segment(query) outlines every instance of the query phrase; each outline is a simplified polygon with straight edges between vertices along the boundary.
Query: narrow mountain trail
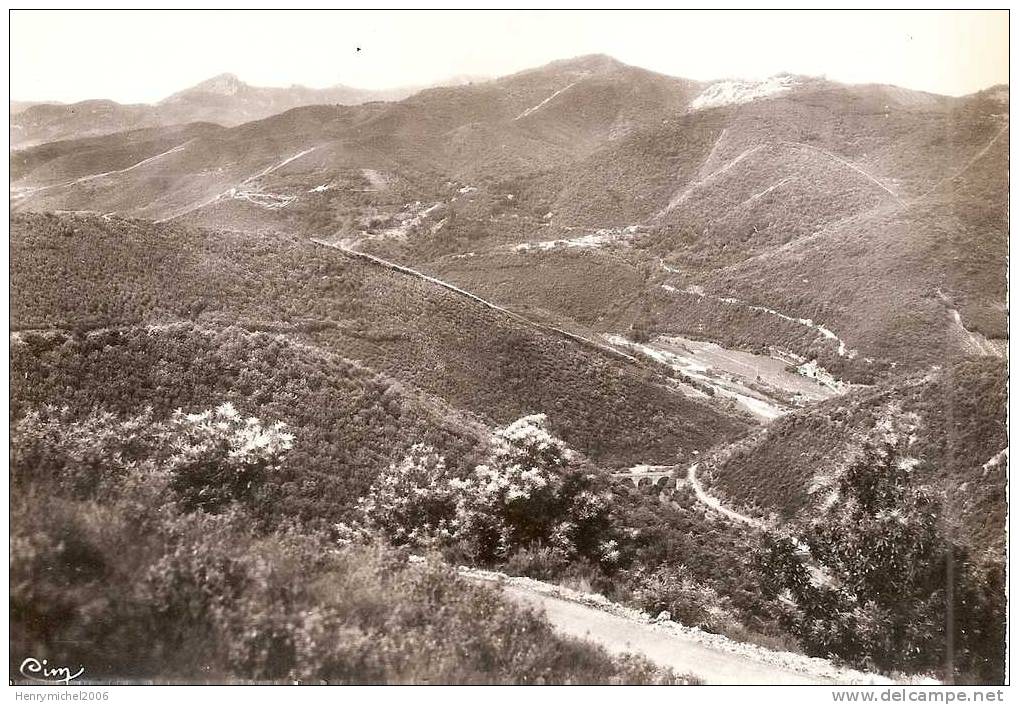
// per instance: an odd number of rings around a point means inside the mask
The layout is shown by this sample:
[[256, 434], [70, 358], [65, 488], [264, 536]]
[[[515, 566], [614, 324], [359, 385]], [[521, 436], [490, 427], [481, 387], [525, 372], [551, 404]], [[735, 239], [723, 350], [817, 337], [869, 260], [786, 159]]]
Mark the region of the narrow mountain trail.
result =
[[709, 183], [730, 170], [744, 160], [769, 145], [765, 143], [749, 148], [723, 166], [704, 177], [687, 184], [685, 188], [673, 197], [665, 207], [655, 215], [653, 219], [658, 219], [670, 212], [687, 200], [697, 189]]
[[[920, 203], [930, 196], [946, 183], [961, 176], [989, 152], [994, 145], [1009, 129], [1007, 123], [957, 171], [941, 179], [920, 195], [905, 200], [880, 181], [858, 166], [826, 151], [810, 145], [792, 142], [786, 143], [819, 151], [857, 171], [873, 182], [883, 190], [895, 197], [895, 202], [883, 204], [851, 214], [813, 232], [793, 239], [776, 247], [771, 248], [750, 256], [734, 265], [729, 265], [725, 269], [746, 266], [750, 261], [768, 259], [781, 254], [790, 252], [796, 248], [826, 235], [855, 220], [877, 215], [883, 212], [898, 212], [902, 207]], [[742, 206], [787, 181], [783, 181], [746, 201]]]
[[373, 264], [417, 278], [443, 288], [511, 318], [527, 326], [556, 334], [617, 358], [623, 359], [630, 363], [640, 365], [640, 361], [635, 357], [610, 346], [558, 327], [534, 321], [522, 315], [486, 300], [453, 284], [408, 267], [394, 263], [384, 259], [317, 238], [309, 238], [313, 243], [336, 250], [350, 257], [367, 261]]
[[753, 261], [766, 260], [784, 254], [788, 254], [799, 248], [823, 237], [856, 220], [860, 220], [866, 217], [873, 216], [890, 208], [898, 209], [901, 203], [886, 203], [886, 204], [856, 212], [830, 223], [810, 233], [796, 237], [780, 245], [769, 248], [745, 258], [734, 264], [725, 265], [720, 271], [725, 272], [744, 267]]
[[737, 209], [753, 203], [786, 184], [798, 180], [798, 177], [789, 176], [782, 179], [761, 191], [753, 194], [744, 201], [736, 206]]
[[[753, 310], [760, 311], [815, 330], [825, 338], [837, 343], [837, 354], [841, 357], [855, 358], [855, 351], [848, 349], [844, 341], [830, 329], [820, 324], [815, 323], [812, 319], [798, 318], [764, 306], [753, 304], [731, 297], [720, 297], [707, 294], [698, 288], [688, 288], [683, 292], [704, 298], [709, 298], [726, 304], [743, 306]], [[665, 291], [676, 292], [676, 288], [663, 284]], [[675, 271], [668, 268], [667, 271]]]
[[893, 197], [900, 203], [904, 203], [901, 197], [894, 191], [872, 174], [861, 167], [831, 152], [810, 144], [788, 141], [781, 141], [780, 144], [807, 149], [823, 155], [847, 167], [863, 176], [872, 183]]
[[257, 179], [276, 171], [294, 161], [305, 156], [315, 150], [319, 147], [312, 147], [301, 151], [277, 163], [273, 164], [261, 171], [243, 180], [241, 185], [247, 184]]
[[32, 188], [27, 188], [18, 193], [18, 197], [22, 198], [45, 191], [73, 186], [106, 177], [120, 175], [138, 169], [184, 149], [195, 140], [189, 140], [159, 154], [149, 157], [127, 167], [117, 170], [113, 170], [84, 176], [65, 182]]
[[693, 463], [687, 470], [687, 479], [698, 501], [718, 513], [734, 521], [762, 530], [767, 528], [763, 521], [737, 512], [726, 507], [716, 498], [706, 492], [696, 476], [699, 463]]
[[[237, 185], [218, 193], [214, 196], [185, 207], [172, 215], [153, 221], [157, 223], [163, 223], [171, 221], [209, 206], [227, 197], [238, 198], [272, 209], [277, 209], [291, 203], [296, 197], [274, 194], [268, 194], [255, 190], [246, 190], [241, 188], [248, 184], [270, 174], [318, 149], [317, 145], [301, 151], [279, 162], [275, 162], [259, 172], [245, 178]], [[263, 202], [259, 202], [258, 196], [263, 196]], [[273, 205], [265, 205], [271, 201]], [[282, 201], [278, 199], [290, 199]]]
[[[783, 140], [776, 143], [765, 142], [748, 148], [724, 165], [702, 178], [689, 182], [681, 191], [676, 194], [664, 208], [655, 215], [654, 219], [659, 219], [682, 204], [698, 189], [720, 177], [749, 157], [763, 149], [776, 144], [813, 151], [826, 157], [859, 174], [886, 193], [893, 197], [900, 204], [905, 203], [898, 194], [874, 175], [856, 164], [827, 150], [808, 144]], [[781, 185], [788, 183], [792, 176], [778, 182], [768, 189], [751, 197], [747, 202], [753, 201]]]
[[956, 172], [938, 181], [932, 187], [915, 199], [917, 201], [921, 201], [934, 192], [944, 184], [959, 177], [967, 171], [978, 161], [985, 156], [998, 139], [1008, 131], [1009, 125], [1005, 124], [991, 139], [987, 144], [983, 147], [972, 157]]
[[536, 112], [556, 98], [558, 96], [576, 84], [578, 82], [573, 82], [563, 88], [556, 91], [546, 98], [537, 104], [525, 110], [514, 119], [515, 121], [526, 117]]
[[612, 473], [613, 478], [630, 481], [637, 485], [641, 479], [648, 479], [656, 486], [661, 480], [675, 477], [678, 483], [684, 481], [693, 489], [696, 500], [711, 510], [735, 522], [744, 524], [756, 529], [765, 530], [769, 528], [765, 522], [757, 518], [742, 514], [723, 505], [721, 501], [708, 493], [698, 479], [697, 474], [700, 462], [695, 462], [686, 468], [685, 477], [680, 477], [675, 473], [682, 466], [674, 465], [654, 465], [644, 464], [635, 466], [626, 471]]
[[775, 684], [794, 685], [817, 684], [888, 684], [891, 680], [879, 675], [840, 668], [828, 661], [787, 652], [774, 651], [754, 645], [738, 642], [664, 619], [655, 619], [645, 613], [610, 601], [600, 595], [585, 593], [527, 578], [507, 576], [501, 573], [461, 567], [459, 575], [475, 582], [496, 584], [511, 601], [543, 612], [554, 629], [561, 634], [592, 642], [617, 655], [628, 653], [640, 655], [659, 665], [673, 669], [678, 674], [693, 675], [706, 684]]

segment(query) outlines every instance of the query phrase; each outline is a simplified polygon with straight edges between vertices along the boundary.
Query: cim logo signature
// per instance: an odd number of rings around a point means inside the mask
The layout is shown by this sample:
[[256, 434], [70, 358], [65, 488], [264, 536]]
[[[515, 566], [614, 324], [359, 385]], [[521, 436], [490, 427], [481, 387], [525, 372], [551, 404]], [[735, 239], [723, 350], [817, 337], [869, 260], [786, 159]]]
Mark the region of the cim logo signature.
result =
[[26, 678], [33, 681], [43, 683], [62, 683], [66, 685], [83, 674], [85, 669], [81, 666], [73, 674], [70, 668], [63, 666], [51, 666], [46, 659], [39, 660], [31, 657], [26, 659], [20, 664], [19, 672]]

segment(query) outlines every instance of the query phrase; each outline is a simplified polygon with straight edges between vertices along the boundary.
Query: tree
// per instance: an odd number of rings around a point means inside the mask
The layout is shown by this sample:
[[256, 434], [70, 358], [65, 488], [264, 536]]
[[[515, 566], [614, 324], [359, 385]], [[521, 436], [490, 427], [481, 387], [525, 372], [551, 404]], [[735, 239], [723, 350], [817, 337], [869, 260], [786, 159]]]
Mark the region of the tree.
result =
[[378, 476], [360, 506], [359, 526], [370, 532], [379, 532], [396, 544], [422, 544], [429, 540], [466, 545], [473, 558], [483, 561], [505, 560], [515, 550], [541, 543], [566, 559], [583, 556], [604, 560], [612, 557], [613, 544], [607, 539], [609, 496], [577, 455], [548, 431], [545, 415], [531, 415], [496, 431], [484, 462], [463, 478], [451, 474], [442, 458], [430, 447], [416, 444], [402, 461], [391, 465]]
[[457, 515], [458, 533], [473, 540], [478, 556], [484, 559], [506, 558], [513, 550], [542, 542], [566, 558], [582, 555], [600, 558], [603, 538], [608, 527], [609, 495], [598, 488], [596, 480], [571, 449], [548, 431], [546, 415], [538, 414], [524, 417], [495, 433], [493, 448], [486, 463], [475, 468], [474, 473], [462, 484]]
[[[922, 671], [944, 667], [949, 600], [957, 618], [966, 619], [968, 623], [952, 623], [957, 653], [952, 669], [963, 672], [992, 669], [994, 644], [987, 644], [988, 622], [974, 617], [975, 604], [993, 605], [993, 581], [973, 566], [965, 549], [954, 543], [946, 533], [941, 501], [931, 489], [915, 481], [923, 462], [908, 455], [911, 419], [882, 419], [843, 468], [822, 475], [813, 489], [816, 501], [812, 519], [789, 529], [800, 537], [765, 538], [763, 574], [775, 576], [768, 589], [790, 605], [789, 626], [809, 651], [820, 656], [837, 655], [860, 667]], [[950, 563], [955, 577], [951, 586], [946, 581]]]

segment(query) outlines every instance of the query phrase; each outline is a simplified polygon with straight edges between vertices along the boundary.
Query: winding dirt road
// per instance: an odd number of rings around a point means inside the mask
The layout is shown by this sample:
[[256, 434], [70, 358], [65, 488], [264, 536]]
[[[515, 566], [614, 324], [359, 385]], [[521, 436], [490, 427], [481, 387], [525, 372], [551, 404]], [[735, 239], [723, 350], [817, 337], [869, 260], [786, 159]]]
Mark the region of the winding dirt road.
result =
[[716, 498], [708, 494], [703, 488], [698, 479], [696, 474], [699, 463], [695, 463], [688, 467], [687, 478], [689, 483], [695, 494], [697, 500], [714, 511], [734, 521], [759, 529], [766, 529], [765, 524], [760, 520], [737, 512], [726, 507]]
[[813, 684], [840, 685], [890, 683], [886, 677], [837, 667], [828, 661], [787, 652], [778, 652], [753, 645], [740, 643], [666, 620], [658, 621], [638, 611], [612, 603], [602, 597], [589, 595], [527, 578], [509, 577], [499, 573], [463, 568], [459, 573], [470, 580], [497, 584], [511, 601], [543, 612], [554, 629], [564, 635], [596, 643], [612, 654], [638, 654], [659, 665], [673, 669], [676, 673], [693, 675], [706, 684], [773, 684], [792, 685]]
[[670, 667], [678, 674], [693, 674], [707, 684], [801, 684], [834, 683], [835, 681], [786, 670], [734, 654], [708, 648], [689, 637], [656, 629], [654, 624], [643, 624], [578, 603], [533, 592], [521, 587], [509, 585], [504, 588], [504, 593], [514, 601], [543, 611], [555, 630], [565, 635], [596, 642], [612, 654], [637, 653], [660, 665]]

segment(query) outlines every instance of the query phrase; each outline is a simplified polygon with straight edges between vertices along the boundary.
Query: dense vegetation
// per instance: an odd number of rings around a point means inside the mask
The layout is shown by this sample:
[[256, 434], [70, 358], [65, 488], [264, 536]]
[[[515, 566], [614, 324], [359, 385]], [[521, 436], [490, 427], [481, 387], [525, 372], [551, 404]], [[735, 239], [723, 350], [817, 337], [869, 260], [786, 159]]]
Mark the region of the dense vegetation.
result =
[[497, 432], [494, 449], [472, 473], [455, 476], [436, 452], [420, 447], [380, 476], [361, 506], [360, 531], [377, 531], [399, 544], [439, 548], [451, 561], [469, 561], [525, 575], [599, 590], [616, 599], [712, 632], [781, 649], [797, 649], [873, 671], [933, 674], [969, 682], [999, 682], [1003, 679], [1004, 605], [1003, 563], [964, 546], [943, 506], [948, 501], [939, 489], [922, 483], [929, 477], [917, 438], [920, 416], [892, 404], [862, 435], [859, 447], [817, 469], [809, 515], [769, 530], [751, 529], [724, 518], [708, 518], [684, 485], [633, 491], [621, 483], [606, 495], [604, 478], [583, 474], [583, 463], [545, 429], [541, 418], [526, 418]]
[[[737, 262], [822, 230], [829, 225], [875, 207], [891, 196], [842, 163], [809, 143], [776, 140], [762, 143], [730, 156], [739, 160], [739, 168], [723, 172], [724, 164], [721, 159], [701, 170], [709, 173], [677, 194], [683, 202], [664, 214], [657, 224], [663, 233], [696, 233], [696, 238], [677, 249], [676, 255], [683, 266], [698, 269], [713, 268]], [[735, 152], [734, 146], [721, 138], [714, 150]]]
[[382, 467], [400, 457], [415, 442], [425, 442], [441, 449], [451, 464], [462, 463], [484, 437], [477, 424], [389, 379], [349, 362], [272, 333], [251, 333], [235, 328], [213, 331], [186, 324], [151, 329], [104, 330], [77, 336], [61, 333], [21, 333], [11, 347], [12, 411], [16, 418], [47, 404], [67, 409], [74, 414], [87, 414], [99, 407], [117, 414], [134, 414], [138, 408], [150, 407], [153, 420], [168, 418], [177, 408], [193, 409], [207, 404], [210, 398], [232, 403], [245, 414], [258, 414], [282, 420], [292, 428], [298, 442], [282, 468], [269, 479], [275, 498], [263, 505], [264, 519], [292, 516], [321, 527], [343, 519]]
[[999, 147], [1007, 136], [1007, 124], [990, 114], [952, 126], [942, 138], [958, 158], [930, 175], [927, 191], [907, 200], [888, 202], [791, 244], [705, 276], [706, 288], [783, 310], [793, 311], [824, 320], [864, 356], [888, 358], [910, 366], [937, 364], [943, 359], [966, 353], [966, 336], [952, 324], [948, 307], [959, 310], [964, 325], [990, 338], [1006, 337], [1004, 307], [1007, 242], [1007, 154]]
[[[769, 644], [783, 644], [767, 607], [755, 598], [754, 578], [742, 568], [746, 538], [736, 526], [706, 517], [686, 491], [662, 505], [655, 494], [608, 482], [601, 474], [540, 428], [518, 422], [500, 437], [515, 437], [517, 445], [487, 441], [480, 426], [447, 410], [441, 412], [389, 380], [276, 334], [251, 333], [234, 328], [216, 332], [181, 324], [152, 329], [104, 330], [75, 336], [61, 333], [20, 333], [12, 345], [13, 413], [36, 431], [36, 440], [20, 436], [16, 467], [29, 469], [38, 484], [63, 483], [95, 501], [103, 492], [104, 459], [118, 451], [119, 436], [133, 437], [132, 457], [159, 457], [138, 443], [138, 433], [161, 439], [180, 416], [175, 409], [198, 409], [210, 398], [232, 403], [242, 414], [284, 421], [292, 446], [278, 467], [233, 473], [212, 461], [166, 481], [182, 505], [221, 511], [223, 494], [215, 486], [238, 487], [222, 480], [238, 475], [245, 514], [266, 531], [280, 531], [296, 524], [333, 534], [334, 523], [369, 519], [368, 528], [399, 544], [429, 533], [429, 526], [459, 527], [446, 546], [449, 560], [504, 568], [514, 573], [571, 581], [651, 609], [662, 599], [656, 580], [686, 572], [697, 582], [680, 604], [673, 599], [669, 607], [678, 619], [692, 619], [708, 629]], [[409, 506], [415, 484], [425, 484], [418, 469], [435, 470], [441, 454], [441, 472], [459, 488], [441, 501]], [[542, 476], [514, 476], [529, 462], [512, 449], [530, 437], [532, 450], [549, 461]], [[53, 449], [82, 434], [85, 428], [91, 451], [69, 467]], [[496, 471], [508, 473], [495, 495], [484, 492]], [[229, 458], [229, 446], [205, 450], [205, 457]], [[517, 489], [542, 488], [531, 500], [518, 497]], [[81, 424], [96, 408], [108, 410], [91, 423]], [[193, 433], [179, 434], [196, 447], [205, 444]], [[257, 492], [246, 491], [251, 478], [259, 478]], [[67, 408], [46, 412], [47, 404]], [[556, 458], [575, 458], [560, 466]], [[430, 447], [409, 447], [416, 440]], [[424, 550], [432, 544], [413, 542]]]
[[765, 540], [763, 588], [790, 605], [785, 620], [809, 652], [819, 655], [836, 654], [861, 667], [898, 669], [911, 672], [929, 670], [973, 682], [1002, 682], [1004, 675], [1005, 615], [1004, 564], [980, 565], [955, 539], [945, 521], [942, 506], [946, 499], [939, 491], [916, 482], [923, 460], [912, 456], [916, 416], [907, 415], [886, 417], [874, 430], [856, 454], [818, 480], [813, 517], [786, 528], [793, 536]]
[[[657, 682], [674, 677], [554, 637], [545, 624], [433, 563], [408, 566], [407, 550], [573, 585], [733, 638], [843, 659], [863, 668], [937, 673], [951, 657], [955, 677], [984, 683], [1002, 680], [1005, 360], [972, 357], [975, 334], [1003, 339], [1007, 232], [1007, 88], [953, 100], [882, 86], [844, 86], [796, 76], [797, 88], [765, 100], [687, 111], [700, 86], [589, 56], [477, 85], [429, 90], [397, 103], [303, 108], [230, 129], [204, 125], [148, 130], [43, 146], [11, 155], [15, 209], [57, 208], [175, 219], [166, 225], [112, 216], [23, 214], [11, 220], [12, 649], [88, 665], [89, 677], [350, 682]], [[669, 332], [758, 352], [772, 346], [814, 358], [841, 379], [876, 385], [788, 415], [740, 442], [746, 422], [671, 391], [664, 374], [416, 278], [308, 242], [308, 235], [329, 236], [435, 274], [536, 320], [589, 335], [626, 332], [640, 340]], [[703, 464], [714, 493], [773, 519], [774, 533], [761, 533], [705, 510], [681, 477], [638, 489], [603, 472], [645, 461], [684, 464], [713, 447], [724, 449]], [[632, 227], [627, 239], [596, 249], [513, 250], [514, 245]], [[754, 308], [756, 304], [827, 325], [859, 353], [850, 358], [816, 330]], [[159, 166], [105, 175], [157, 154]]]
[[555, 559], [565, 564], [580, 559], [611, 562], [616, 559], [615, 542], [606, 538], [608, 531], [609, 496], [593, 471], [577, 461], [576, 454], [548, 432], [544, 414], [522, 418], [495, 433], [491, 449], [473, 471], [460, 477], [448, 472], [444, 458], [431, 448], [419, 445], [402, 461], [381, 474], [360, 504], [359, 528], [388, 537], [394, 542], [418, 545], [434, 540], [452, 542], [473, 562], [488, 563], [502, 561], [518, 550], [540, 544], [547, 545]]
[[732, 638], [782, 649], [799, 648], [780, 620], [782, 613], [776, 600], [761, 597], [760, 586], [767, 578], [746, 557], [760, 554], [759, 540], [744, 526], [703, 512], [689, 488], [671, 479], [661, 487], [633, 487], [624, 479], [611, 480], [549, 433], [543, 416], [525, 417], [495, 432], [492, 444], [479, 465], [465, 471], [448, 467], [441, 454], [426, 446], [415, 446], [407, 456], [381, 473], [359, 505], [359, 515], [341, 534], [351, 537], [383, 536], [396, 545], [438, 550], [451, 562], [472, 564], [600, 592], [619, 602], [630, 603], [655, 615], [665, 611], [675, 620]]
[[291, 333], [322, 349], [362, 362], [402, 382], [433, 394], [498, 426], [536, 411], [547, 413], [558, 436], [596, 460], [615, 465], [640, 462], [649, 455], [665, 458], [684, 455], [740, 433], [744, 424], [704, 404], [673, 394], [654, 368], [628, 363], [550, 331], [523, 323], [427, 282], [362, 261], [296, 237], [212, 232], [128, 221], [32, 215], [16, 217], [12, 223], [12, 324], [15, 329], [58, 327], [81, 329], [130, 324], [170, 323], [185, 318], [209, 326], [236, 325], [247, 328]]
[[[957, 100], [883, 86], [844, 86], [820, 79], [792, 76], [793, 89], [762, 100], [701, 110], [686, 109], [704, 86], [622, 65], [605, 57], [588, 57], [473, 85], [424, 91], [398, 103], [305, 107], [229, 129], [162, 128], [43, 146], [11, 157], [18, 176], [15, 210], [86, 209], [248, 231], [260, 228], [349, 239], [403, 262], [428, 263], [447, 255], [494, 252], [518, 242], [578, 236], [601, 228], [639, 226], [650, 231], [657, 252], [708, 291], [822, 321], [868, 358], [917, 367], [965, 352], [965, 341], [951, 327], [939, 290], [953, 303], [967, 326], [991, 338], [1004, 338], [1004, 260], [1007, 228], [1007, 86]], [[581, 320], [596, 319], [613, 304], [585, 313], [586, 289], [631, 289], [622, 270], [600, 266], [567, 274], [567, 287], [552, 289], [544, 307]], [[503, 263], [472, 269], [461, 279], [482, 291], [506, 292]], [[148, 157], [182, 144], [183, 148], [150, 167], [70, 185], [74, 179], [127, 166], [132, 154]], [[715, 311], [703, 330], [726, 335], [729, 312]], [[757, 345], [770, 343], [769, 325], [756, 340], [751, 329], [738, 333]], [[282, 197], [288, 206], [270, 209], [258, 194]], [[861, 381], [882, 371], [853, 370]], [[539, 304], [538, 295], [506, 298]], [[65, 187], [30, 190], [56, 181]], [[528, 409], [495, 420], [503, 424]], [[697, 322], [683, 321], [689, 335]]]
[[779, 620], [781, 611], [771, 598], [762, 594], [760, 589], [767, 576], [759, 572], [759, 565], [747, 560], [759, 551], [758, 537], [748, 527], [706, 510], [697, 500], [692, 489], [680, 478], [663, 487], [647, 486], [635, 488], [626, 480], [614, 484], [612, 524], [617, 530], [619, 557], [614, 570], [603, 578], [587, 578], [618, 600], [631, 603], [654, 615], [666, 610], [674, 620], [740, 641], [747, 641], [780, 650], [801, 650], [795, 638]]
[[[588, 327], [615, 332], [625, 329], [633, 318], [633, 310], [646, 284], [647, 273], [611, 250], [571, 250], [565, 249], [543, 252], [489, 252], [466, 257], [449, 257], [430, 263], [426, 269], [431, 273], [492, 301], [524, 311], [533, 316], [544, 314], [567, 318]], [[593, 280], [597, 280], [598, 286], [590, 285]]]
[[676, 678], [636, 659], [614, 660], [593, 646], [558, 638], [540, 616], [507, 604], [494, 592], [462, 582], [441, 564], [409, 565], [406, 554], [372, 545], [337, 547], [335, 541], [298, 521], [261, 531], [252, 512], [296, 445], [286, 425], [242, 417], [228, 403], [211, 412], [179, 413], [166, 422], [155, 422], [149, 411], [128, 418], [102, 411], [81, 417], [49, 409], [28, 413], [12, 427], [11, 588], [11, 675], [16, 676], [20, 654], [84, 667], [86, 680], [97, 682], [125, 679], [170, 682], [286, 681], [348, 683], [608, 683], [676, 682]]

